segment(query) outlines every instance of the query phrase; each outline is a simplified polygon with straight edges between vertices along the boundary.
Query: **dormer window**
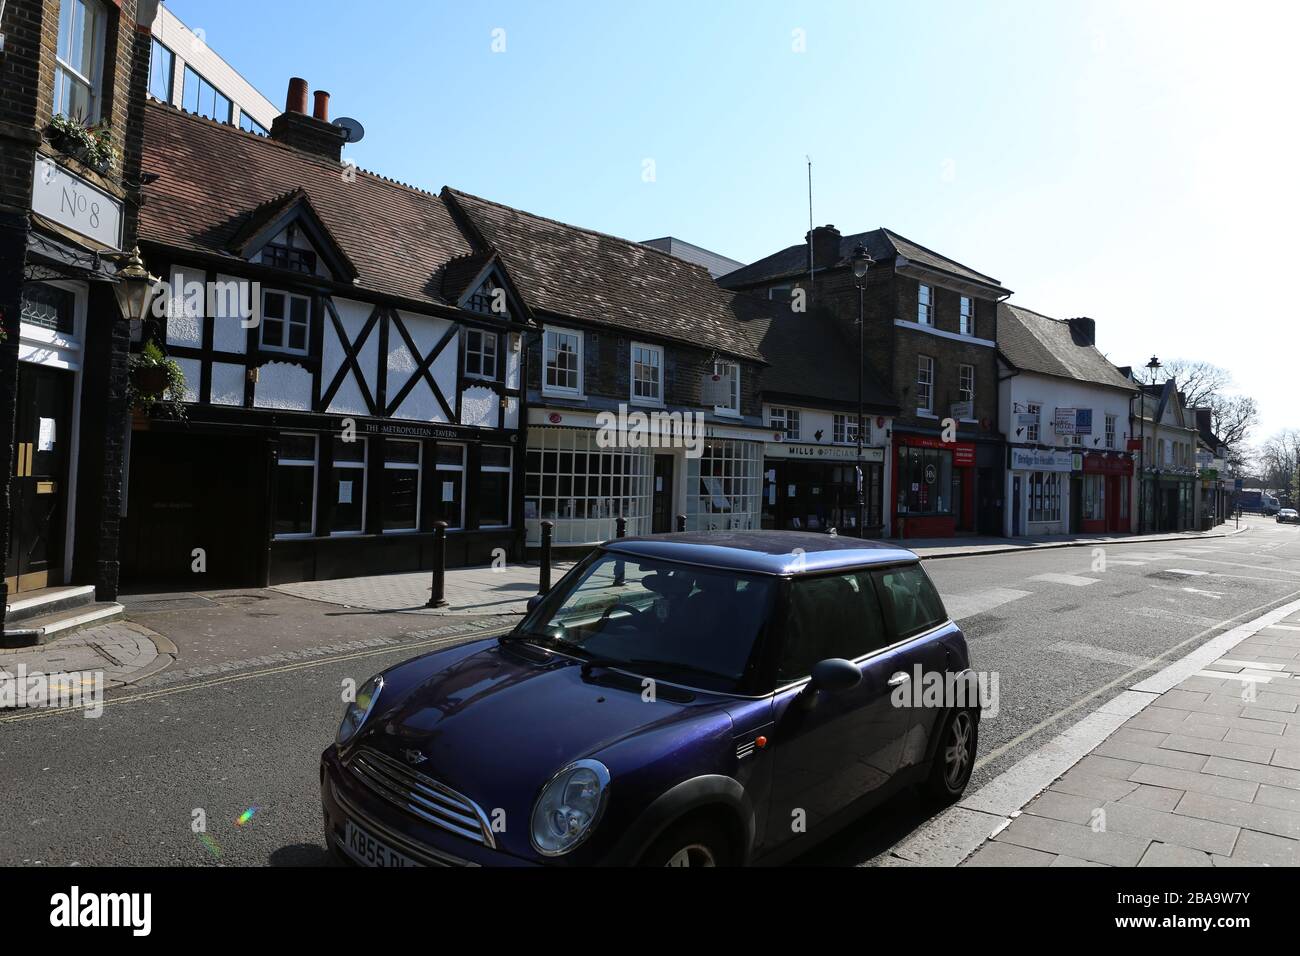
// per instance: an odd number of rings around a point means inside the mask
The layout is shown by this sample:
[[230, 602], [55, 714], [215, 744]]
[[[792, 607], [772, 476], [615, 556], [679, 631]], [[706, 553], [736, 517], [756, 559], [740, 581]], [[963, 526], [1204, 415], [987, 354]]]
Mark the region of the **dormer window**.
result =
[[465, 301], [465, 306], [468, 310], [482, 314], [503, 317], [509, 317], [505, 289], [489, 281], [485, 281]]
[[296, 225], [291, 224], [274, 240], [263, 247], [261, 255], [262, 262], [271, 267], [315, 275], [318, 268], [318, 256]]

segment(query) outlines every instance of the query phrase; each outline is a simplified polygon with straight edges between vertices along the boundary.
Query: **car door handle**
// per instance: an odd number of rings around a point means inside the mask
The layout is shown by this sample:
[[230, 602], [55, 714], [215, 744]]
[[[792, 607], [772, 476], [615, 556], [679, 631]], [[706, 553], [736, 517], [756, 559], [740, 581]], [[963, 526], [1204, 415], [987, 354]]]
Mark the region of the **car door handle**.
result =
[[910, 675], [900, 671], [892, 675], [888, 681], [888, 686], [895, 687], [902, 685], [910, 680]]

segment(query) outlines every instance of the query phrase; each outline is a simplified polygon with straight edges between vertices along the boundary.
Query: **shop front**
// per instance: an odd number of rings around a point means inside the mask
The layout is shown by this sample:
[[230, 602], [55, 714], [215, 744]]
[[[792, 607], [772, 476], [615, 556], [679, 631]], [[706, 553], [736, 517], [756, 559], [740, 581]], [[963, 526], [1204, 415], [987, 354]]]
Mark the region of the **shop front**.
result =
[[[765, 446], [762, 527], [767, 529], [824, 531], [834, 528], [841, 534], [856, 534], [858, 499], [858, 452], [856, 446], [807, 444], [794, 442], [770, 442]], [[863, 537], [879, 537], [883, 530], [883, 480], [885, 449], [876, 447], [862, 449], [862, 465], [864, 509]]]
[[1007, 476], [1007, 535], [1014, 536], [1065, 533], [1069, 527], [1071, 474], [1074, 470], [1075, 454], [1068, 451], [1010, 447]]
[[1131, 531], [1131, 523], [1129, 494], [1134, 468], [1133, 456], [1123, 452], [1089, 452], [1082, 455], [1082, 474], [1079, 481], [1081, 496], [1079, 511], [1080, 519], [1078, 527], [1070, 529], [1088, 533], [1121, 533]]
[[972, 532], [977, 528], [976, 502], [976, 444], [961, 442], [944, 442], [936, 438], [895, 434], [895, 444], [893, 485], [895, 506], [894, 529], [899, 538], [951, 537], [960, 532]]
[[759, 528], [762, 512], [764, 429], [709, 423], [691, 428], [683, 412], [643, 416], [643, 427], [630, 433], [603, 426], [602, 414], [584, 409], [534, 407], [529, 410], [523, 504], [527, 547], [540, 546], [542, 520], [553, 521], [552, 543], [558, 547], [587, 547], [616, 537], [619, 517], [626, 519], [626, 533], [630, 536], [673, 531], [679, 514], [685, 516], [687, 530], [749, 530]]

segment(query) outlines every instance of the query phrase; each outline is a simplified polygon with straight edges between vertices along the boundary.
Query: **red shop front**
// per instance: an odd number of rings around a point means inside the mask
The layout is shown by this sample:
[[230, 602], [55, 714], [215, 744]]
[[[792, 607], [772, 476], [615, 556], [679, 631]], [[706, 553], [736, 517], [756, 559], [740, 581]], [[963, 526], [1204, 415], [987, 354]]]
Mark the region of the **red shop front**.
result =
[[976, 447], [973, 443], [949, 442], [929, 437], [899, 436], [896, 432], [893, 473], [893, 528], [899, 538], [953, 537], [958, 531], [973, 531], [976, 527], [975, 501]]
[[1129, 532], [1132, 526], [1130, 493], [1134, 464], [1132, 456], [1123, 452], [1088, 452], [1083, 455], [1082, 500], [1080, 531], [1085, 532]]

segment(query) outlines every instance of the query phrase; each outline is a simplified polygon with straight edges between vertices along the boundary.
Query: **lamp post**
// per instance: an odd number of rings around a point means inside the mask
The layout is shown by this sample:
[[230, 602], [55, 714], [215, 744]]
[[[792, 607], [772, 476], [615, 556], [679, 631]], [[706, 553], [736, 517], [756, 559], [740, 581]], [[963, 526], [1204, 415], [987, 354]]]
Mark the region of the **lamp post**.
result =
[[858, 384], [858, 399], [856, 437], [856, 464], [857, 494], [856, 528], [858, 537], [864, 537], [865, 513], [865, 490], [863, 454], [864, 397], [863, 388], [863, 369], [865, 357], [864, 344], [864, 279], [873, 261], [862, 243], [858, 243], [851, 257], [856, 284], [859, 295], [859, 310], [857, 323], [859, 334]]
[[[1141, 439], [1139, 478], [1139, 535], [1146, 532], [1146, 504], [1145, 443], [1145, 420], [1146, 402], [1145, 393], [1139, 388], [1139, 417], [1141, 432]], [[1162, 365], [1154, 354], [1145, 367], [1149, 370], [1150, 384], [1154, 384], [1155, 374]]]

